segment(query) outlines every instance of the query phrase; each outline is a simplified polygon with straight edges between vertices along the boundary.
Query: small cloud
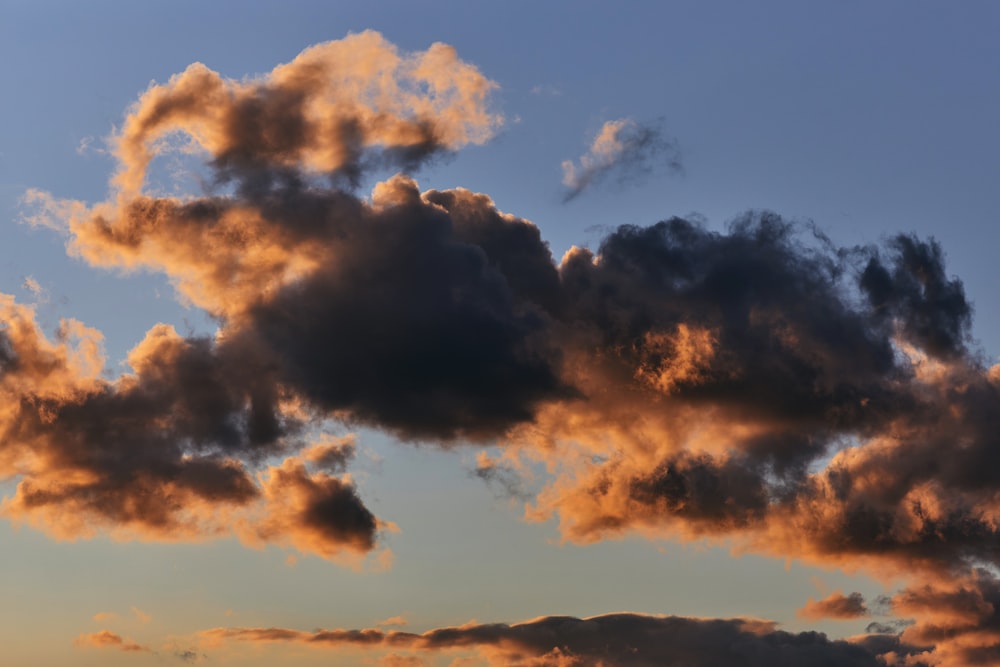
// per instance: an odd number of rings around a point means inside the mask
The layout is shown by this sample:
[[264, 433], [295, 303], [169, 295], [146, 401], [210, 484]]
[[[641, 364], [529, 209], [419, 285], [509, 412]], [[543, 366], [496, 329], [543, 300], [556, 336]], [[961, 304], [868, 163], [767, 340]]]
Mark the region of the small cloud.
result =
[[28, 188], [21, 197], [19, 201], [21, 212], [18, 218], [19, 222], [35, 227], [43, 227], [57, 232], [64, 233], [69, 231], [70, 221], [81, 217], [87, 213], [87, 206], [81, 201], [65, 199], [58, 199], [48, 192], [34, 188]]
[[178, 649], [173, 652], [173, 656], [177, 659], [183, 662], [190, 663], [192, 664], [200, 661], [206, 658], [205, 654], [201, 654], [192, 649]]
[[564, 185], [569, 189], [563, 201], [569, 201], [588, 189], [610, 178], [622, 185], [638, 181], [660, 166], [665, 166], [674, 171], [681, 171], [680, 153], [675, 141], [665, 136], [659, 125], [642, 124], [628, 118], [605, 122], [586, 153], [576, 162], [568, 159], [562, 163]]
[[864, 631], [869, 634], [877, 634], [898, 635], [908, 627], [914, 625], [914, 621], [909, 619], [897, 619], [884, 622], [874, 621], [868, 624]]
[[48, 292], [34, 277], [30, 276], [25, 276], [22, 282], [22, 288], [30, 293], [36, 302], [44, 302], [48, 301]]
[[797, 615], [801, 618], [817, 620], [824, 619], [848, 620], [870, 616], [870, 612], [866, 605], [863, 595], [857, 591], [845, 596], [841, 591], [834, 591], [831, 595], [819, 600], [809, 599], [805, 606], [797, 611]]
[[397, 615], [385, 619], [377, 623], [377, 626], [384, 627], [402, 627], [408, 625], [408, 621], [404, 615]]
[[110, 155], [109, 151], [96, 145], [97, 141], [93, 136], [86, 136], [81, 139], [75, 150], [78, 155], [96, 154], [101, 155]]
[[103, 630], [98, 632], [79, 635], [74, 642], [77, 646], [83, 647], [104, 648], [115, 648], [125, 652], [152, 652], [149, 648], [122, 637], [108, 630]]
[[530, 93], [537, 96], [558, 97], [562, 95], [562, 91], [552, 84], [537, 84], [530, 89]]
[[132, 612], [141, 623], [145, 624], [150, 622], [151, 616], [134, 606], [130, 608]]
[[531, 496], [523, 487], [522, 480], [517, 470], [508, 463], [492, 459], [483, 452], [477, 457], [476, 466], [469, 473], [487, 483], [499, 497], [520, 500], [528, 500]]
[[113, 612], [97, 612], [92, 618], [93, 621], [98, 623], [107, 622], [114, 620], [118, 618], [117, 614]]

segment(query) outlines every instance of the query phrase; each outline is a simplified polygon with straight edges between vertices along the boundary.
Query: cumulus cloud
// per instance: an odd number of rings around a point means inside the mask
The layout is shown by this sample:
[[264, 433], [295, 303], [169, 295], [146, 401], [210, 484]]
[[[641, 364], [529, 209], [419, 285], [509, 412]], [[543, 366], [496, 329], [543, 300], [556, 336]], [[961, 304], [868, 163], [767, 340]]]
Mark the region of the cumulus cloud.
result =
[[665, 166], [675, 171], [681, 168], [680, 153], [676, 142], [666, 136], [658, 125], [640, 123], [630, 118], [606, 121], [595, 137], [587, 152], [576, 161], [567, 160], [562, 163], [563, 183], [567, 189], [564, 201], [572, 200], [587, 190], [611, 178], [621, 184], [637, 181], [658, 167]]
[[[281, 391], [267, 374], [236, 348], [220, 351], [214, 342], [200, 338], [183, 338], [168, 326], [157, 326], [128, 355], [132, 371], [110, 381], [102, 377], [101, 334], [71, 319], [61, 323], [56, 342], [49, 340], [36, 324], [32, 309], [0, 297], [0, 355], [3, 361], [0, 389], [5, 405], [0, 417], [6, 447], [0, 465], [4, 474], [21, 476], [13, 496], [4, 499], [0, 508], [6, 517], [30, 523], [61, 539], [76, 539], [104, 529], [123, 539], [198, 539], [228, 533], [235, 524], [249, 541], [271, 538], [326, 557], [343, 550], [372, 550], [380, 523], [363, 507], [348, 476], [338, 477], [305, 468], [312, 463], [289, 456], [281, 466], [266, 466], [256, 480], [248, 466], [288, 448], [301, 423], [282, 403]], [[345, 445], [321, 443], [305, 453], [329, 466], [331, 457], [343, 463], [351, 454]], [[292, 539], [302, 531], [313, 539]]]
[[[531, 413], [512, 392], [524, 388], [527, 406], [538, 398], [530, 385], [551, 372], [531, 354], [527, 336], [540, 326], [529, 313], [520, 313], [486, 262], [451, 238], [434, 206], [423, 204], [409, 229], [384, 253], [378, 237], [406, 215], [389, 205], [384, 212], [339, 188], [319, 187], [310, 179], [322, 174], [350, 184], [368, 169], [386, 166], [412, 168], [436, 154], [486, 140], [502, 120], [485, 105], [494, 84], [440, 43], [418, 54], [403, 54], [376, 33], [368, 32], [309, 48], [292, 62], [256, 79], [227, 80], [199, 63], [141, 95], [110, 144], [118, 164], [108, 201], [92, 206], [29, 190], [24, 201], [36, 208], [26, 221], [68, 233], [72, 250], [97, 266], [156, 267], [171, 275], [186, 299], [218, 317], [223, 325], [217, 338], [183, 338], [164, 324], [154, 327], [128, 357], [132, 372], [105, 380], [99, 332], [76, 321], [64, 321], [54, 342], [36, 326], [33, 310], [4, 296], [0, 301], [4, 451], [2, 474], [21, 476], [14, 496], [3, 499], [2, 513], [68, 540], [106, 530], [122, 538], [197, 539], [235, 531], [248, 543], [276, 542], [328, 557], [372, 550], [381, 523], [364, 507], [345, 468], [354, 444], [315, 446], [296, 458], [304, 425], [341, 411], [348, 420], [384, 422], [408, 434], [470, 433], [504, 418], [478, 419], [456, 394], [468, 389], [472, 402], [506, 398], [511, 414]], [[383, 395], [355, 363], [351, 343], [370, 335], [388, 351], [426, 312], [398, 313], [390, 266], [410, 239], [421, 238], [451, 272], [428, 274], [422, 295], [429, 299], [470, 277], [472, 285], [463, 303], [440, 303], [441, 316], [452, 323], [452, 333], [409, 379], [401, 376], [396, 397]], [[220, 187], [234, 184], [236, 194], [189, 198], [151, 197], [142, 190], [151, 161], [177, 145], [177, 137], [206, 159]], [[439, 414], [416, 406], [447, 346], [495, 324], [505, 331], [494, 336], [499, 358], [465, 345], [480, 362], [441, 383]], [[351, 295], [365, 271], [385, 275], [375, 289], [390, 289], [380, 323], [365, 318], [362, 295]], [[342, 313], [304, 333], [300, 326], [325, 299], [342, 302]], [[409, 365], [405, 351], [376, 372], [390, 378]], [[370, 253], [351, 267], [334, 258], [368, 245]], [[470, 422], [440, 426], [434, 420], [463, 410]], [[264, 466], [265, 459], [288, 454], [281, 465]], [[334, 331], [345, 337], [331, 348], [328, 337]], [[285, 345], [301, 343], [300, 355]], [[494, 311], [479, 307], [492, 298]], [[381, 189], [392, 200], [392, 186]]]
[[[251, 545], [273, 543], [335, 560], [370, 553], [392, 524], [368, 511], [348, 470], [356, 445], [316, 434], [332, 423], [375, 427], [408, 441], [499, 445], [501, 457], [479, 459], [477, 474], [514, 496], [533, 491], [528, 519], [556, 519], [563, 538], [583, 543], [635, 533], [685, 540], [715, 540], [760, 553], [907, 578], [909, 597], [894, 598], [893, 609], [917, 618], [902, 634], [910, 647], [935, 638], [925, 598], [965, 591], [986, 601], [994, 584], [973, 568], [1000, 566], [996, 418], [1000, 410], [1000, 369], [986, 365], [971, 338], [972, 306], [935, 240], [902, 234], [862, 247], [838, 247], [817, 231], [768, 212], [747, 212], [721, 232], [684, 218], [612, 229], [594, 251], [575, 247], [557, 262], [534, 223], [497, 209], [490, 197], [461, 189], [421, 191], [413, 177], [398, 173], [359, 196], [360, 177], [386, 169], [407, 171], [444, 152], [488, 140], [502, 120], [487, 103], [494, 84], [443, 44], [405, 55], [374, 32], [315, 46], [261, 77], [234, 82], [199, 64], [141, 95], [110, 144], [118, 166], [103, 203], [67, 202], [33, 190], [24, 198], [37, 209], [27, 220], [65, 233], [70, 251], [96, 267], [160, 271], [172, 281], [183, 300], [207, 311], [220, 325], [215, 337], [182, 336], [166, 324], [154, 326], [128, 356], [129, 372], [105, 374], [100, 331], [69, 319], [50, 338], [37, 325], [32, 308], [0, 295], [0, 475], [19, 478], [15, 493], [1, 504], [4, 515], [68, 540], [104, 532], [123, 538], [178, 540], [235, 534]], [[661, 161], [676, 161], [676, 148], [655, 129], [625, 119], [604, 125], [589, 153], [566, 169], [570, 198], [606, 178], [630, 178]], [[158, 195], [144, 185], [153, 161], [178, 145], [205, 158], [206, 192], [185, 197]], [[997, 642], [949, 617], [955, 641], [934, 653], [975, 665]], [[360, 631], [330, 640], [382, 644], [382, 631]], [[576, 658], [542, 652], [524, 659], [570, 662]], [[520, 477], [536, 464], [545, 476], [528, 486]], [[819, 642], [825, 651], [858, 651], [860, 646]], [[573, 641], [544, 651], [585, 651]], [[974, 622], [991, 623], [984, 605]]]
[[292, 61], [259, 78], [237, 81], [224, 78], [199, 62], [162, 84], [150, 87], [131, 110], [113, 147], [121, 167], [113, 182], [126, 197], [140, 192], [149, 162], [164, 146], [162, 140], [173, 133], [182, 133], [198, 149], [208, 152], [223, 177], [231, 171], [306, 167], [315, 171], [356, 177], [367, 163], [384, 161], [411, 169], [435, 152], [486, 141], [502, 119], [488, 112], [483, 102], [495, 85], [472, 66], [458, 59], [453, 47], [438, 43], [421, 53], [403, 54], [376, 32], [368, 31], [307, 48]]

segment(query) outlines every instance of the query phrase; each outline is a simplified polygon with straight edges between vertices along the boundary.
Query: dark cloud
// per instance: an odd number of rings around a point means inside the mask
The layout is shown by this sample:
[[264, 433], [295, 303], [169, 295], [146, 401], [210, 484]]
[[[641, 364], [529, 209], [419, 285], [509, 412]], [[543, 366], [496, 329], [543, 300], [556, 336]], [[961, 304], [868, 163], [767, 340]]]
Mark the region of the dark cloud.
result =
[[[0, 386], [5, 406], [0, 421], [5, 446], [4, 471], [22, 476], [13, 495], [2, 503], [6, 517], [28, 521], [61, 538], [77, 538], [105, 529], [121, 537], [147, 539], [195, 539], [235, 531], [246, 539], [286, 542], [303, 550], [332, 557], [344, 549], [363, 552], [373, 549], [380, 522], [364, 507], [350, 481], [307, 469], [294, 455], [279, 467], [266, 467], [265, 459], [301, 447], [302, 421], [281, 405], [292, 399], [257, 357], [237, 342], [217, 343], [204, 338], [182, 337], [166, 325], [155, 326], [127, 357], [133, 372], [110, 381], [101, 377], [100, 334], [70, 320], [63, 323], [56, 343], [40, 332], [29, 307], [3, 302], [4, 339], [9, 361], [0, 372]], [[354, 449], [347, 443], [321, 443], [303, 453], [314, 467], [342, 470]], [[251, 472], [256, 468], [264, 471], [264, 486]]]
[[961, 282], [957, 279], [948, 279], [944, 272], [943, 252], [935, 241], [922, 241], [913, 236], [897, 235], [888, 244], [890, 258], [888, 266], [878, 253], [869, 260], [859, 283], [878, 314], [894, 316], [905, 336], [930, 354], [939, 357], [955, 357], [965, 352], [972, 320], [972, 308], [965, 296]]
[[892, 613], [901, 617], [910, 617], [899, 639], [912, 646], [925, 646], [928, 662], [937, 665], [959, 665], [966, 667], [997, 664], [1000, 659], [1000, 582], [993, 573], [984, 569], [977, 569], [950, 580], [938, 580], [909, 587], [894, 595], [891, 600]]
[[[413, 182], [400, 177], [382, 185], [378, 195], [388, 203], [337, 229], [328, 241], [337, 259], [249, 308], [248, 326], [272, 350], [283, 378], [317, 405], [360, 422], [393, 430], [403, 437], [432, 439], [481, 438], [502, 434], [511, 424], [530, 421], [537, 402], [570, 394], [558, 376], [558, 355], [548, 338], [548, 317], [532, 302], [518, 296], [503, 272], [516, 273], [522, 265], [555, 279], [553, 263], [540, 264], [547, 251], [534, 230], [523, 234], [502, 227], [528, 227], [528, 222], [500, 219], [488, 201], [477, 202], [484, 210], [479, 217], [454, 218], [441, 206], [422, 200]], [[530, 286], [529, 296], [544, 300], [546, 285]], [[518, 252], [511, 248], [511, 238], [529, 241]], [[484, 246], [475, 245], [462, 237], [484, 237]]]
[[[970, 337], [972, 308], [936, 242], [902, 234], [872, 246], [840, 248], [812, 228], [767, 212], [747, 212], [722, 232], [685, 218], [611, 229], [596, 251], [573, 247], [557, 265], [534, 224], [499, 211], [488, 196], [459, 189], [424, 192], [405, 174], [376, 184], [369, 200], [355, 194], [357, 180], [379, 168], [408, 169], [466, 144], [486, 141], [501, 120], [485, 104], [493, 84], [444, 45], [404, 55], [373, 32], [314, 47], [263, 77], [233, 82], [199, 64], [141, 95], [112, 144], [118, 164], [107, 201], [92, 206], [29, 195], [63, 222], [73, 252], [94, 266], [163, 271], [186, 299], [218, 320], [215, 338], [184, 337], [157, 325], [130, 355], [131, 372], [104, 380], [98, 331], [66, 321], [52, 342], [37, 328], [32, 310], [0, 295], [0, 474], [22, 476], [3, 512], [68, 538], [105, 530], [156, 539], [195, 539], [233, 531], [249, 542], [274, 542], [331, 558], [373, 550], [385, 523], [367, 509], [345, 468], [354, 452], [351, 442], [303, 441], [329, 420], [380, 428], [406, 440], [497, 444], [504, 449], [503, 466], [480, 465], [478, 475], [514, 491], [522, 456], [547, 470], [527, 517], [557, 518], [564, 537], [584, 543], [637, 530], [683, 539], [724, 538], [748, 550], [907, 577], [912, 586], [891, 604], [920, 618], [902, 633], [908, 646], [933, 642], [959, 665], [993, 660], [993, 639], [976, 644], [962, 623], [935, 624], [916, 583], [946, 582], [925, 592], [946, 607], [957, 599], [992, 600], [992, 582], [983, 574], [968, 584], [969, 567], [1000, 565], [999, 476], [1000, 367], [988, 368]], [[860, 646], [726, 623], [623, 617], [560, 619], [398, 637], [429, 646], [452, 635], [477, 646], [522, 646], [530, 660], [573, 662], [573, 656], [537, 653], [532, 632], [570, 634], [544, 649], [593, 657], [598, 649], [572, 633], [608, 626], [625, 636], [644, 623], [678, 641], [719, 631], [780, 665], [787, 650], [804, 659], [874, 659]], [[586, 157], [566, 170], [570, 198], [606, 178], [633, 178], [662, 160], [676, 163], [676, 147], [656, 129], [625, 120], [606, 124]], [[209, 192], [193, 197], [153, 196], [142, 188], [150, 165], [179, 136], [207, 154]], [[381, 644], [387, 636], [366, 631], [329, 640]], [[984, 605], [974, 622], [992, 624]], [[849, 596], [836, 604], [861, 611]]]

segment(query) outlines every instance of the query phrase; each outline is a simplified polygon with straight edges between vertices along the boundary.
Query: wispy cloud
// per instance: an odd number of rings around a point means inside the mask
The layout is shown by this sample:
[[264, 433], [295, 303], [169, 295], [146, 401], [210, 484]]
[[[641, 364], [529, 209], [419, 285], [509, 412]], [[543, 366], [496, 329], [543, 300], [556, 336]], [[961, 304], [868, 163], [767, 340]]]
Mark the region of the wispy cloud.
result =
[[676, 142], [665, 135], [658, 124], [643, 124], [629, 118], [606, 121], [595, 137], [587, 152], [575, 161], [567, 160], [562, 163], [563, 184], [568, 188], [563, 201], [572, 200], [587, 190], [610, 179], [624, 185], [637, 182], [648, 176], [657, 168], [664, 167], [674, 171], [681, 170], [680, 153]]
[[127, 652], [151, 652], [151, 649], [147, 647], [134, 642], [108, 630], [103, 630], [96, 633], [82, 634], [75, 641], [76, 645], [83, 647], [104, 648], [111, 648]]
[[542, 84], [536, 84], [529, 90], [532, 95], [547, 97], [558, 97], [562, 95], [562, 90], [553, 84], [547, 83]]

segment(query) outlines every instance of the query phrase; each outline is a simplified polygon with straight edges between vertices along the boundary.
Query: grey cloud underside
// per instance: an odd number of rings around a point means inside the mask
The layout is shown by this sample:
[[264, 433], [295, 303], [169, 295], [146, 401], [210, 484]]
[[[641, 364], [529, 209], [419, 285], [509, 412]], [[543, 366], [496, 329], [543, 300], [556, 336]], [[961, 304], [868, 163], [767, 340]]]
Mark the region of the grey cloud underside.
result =
[[[480, 246], [466, 238], [481, 233], [497, 232], [499, 246], [507, 224], [499, 219], [484, 222], [485, 231], [465, 226], [441, 210], [418, 201], [352, 219], [328, 218], [343, 222], [330, 231], [337, 260], [252, 308], [252, 330], [274, 354], [283, 377], [318, 405], [330, 410], [343, 410], [364, 423], [389, 428], [405, 438], [480, 438], [501, 433], [511, 424], [531, 420], [535, 403], [571, 393], [558, 377], [558, 354], [547, 334], [549, 315], [531, 300], [515, 293], [500, 267], [489, 260], [490, 238]], [[521, 260], [518, 250], [508, 254], [511, 261]], [[552, 262], [543, 266], [555, 278]]]

